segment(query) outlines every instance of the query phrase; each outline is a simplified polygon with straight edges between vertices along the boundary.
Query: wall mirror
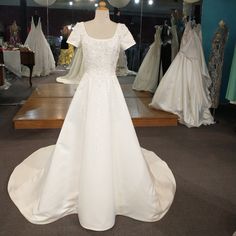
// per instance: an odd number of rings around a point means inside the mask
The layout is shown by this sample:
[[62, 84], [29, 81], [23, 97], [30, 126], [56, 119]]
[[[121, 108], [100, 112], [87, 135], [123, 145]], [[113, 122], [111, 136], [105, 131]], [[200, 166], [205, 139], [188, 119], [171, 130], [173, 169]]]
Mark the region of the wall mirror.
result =
[[[62, 38], [62, 30], [64, 26], [72, 27], [76, 22], [89, 20], [94, 17], [94, 12], [99, 1], [96, 0], [14, 0], [10, 1], [6, 0], [0, 0], [0, 41], [1, 45], [5, 41], [10, 42], [10, 36], [9, 27], [15, 22], [19, 28], [19, 42], [24, 43], [25, 40], [30, 29], [31, 17], [36, 15], [41, 18], [42, 28], [43, 31], [50, 44], [55, 60], [58, 61], [60, 50], [60, 45]], [[166, 20], [169, 25], [171, 25], [171, 15], [175, 17], [175, 23], [180, 27], [178, 20], [182, 18], [183, 4], [183, 0], [127, 0], [128, 3], [125, 7], [119, 8], [112, 6], [107, 2], [108, 9], [109, 7], [111, 19], [117, 22], [125, 23], [133, 35], [137, 43], [136, 45], [126, 52], [128, 67], [130, 71], [137, 72], [151, 44], [154, 40], [154, 36], [156, 31], [155, 25], [163, 25]], [[199, 17], [201, 14], [201, 7], [195, 7], [189, 11], [194, 11]], [[201, 5], [201, 2], [196, 5]]]

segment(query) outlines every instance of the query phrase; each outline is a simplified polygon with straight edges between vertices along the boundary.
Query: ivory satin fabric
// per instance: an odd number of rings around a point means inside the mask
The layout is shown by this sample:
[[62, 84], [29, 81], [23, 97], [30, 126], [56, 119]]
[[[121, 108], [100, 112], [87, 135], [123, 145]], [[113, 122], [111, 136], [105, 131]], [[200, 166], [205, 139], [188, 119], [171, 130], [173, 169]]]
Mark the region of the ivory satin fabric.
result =
[[151, 222], [161, 219], [169, 209], [174, 197], [176, 186], [174, 177], [167, 164], [154, 153], [140, 147], [115, 71], [120, 49], [125, 50], [135, 43], [130, 33], [124, 24], [118, 24], [114, 37], [106, 39], [97, 39], [90, 37], [87, 33], [83, 23], [78, 23], [68, 39], [69, 43], [77, 47], [82, 46], [84, 73], [72, 101], [56, 144], [36, 151], [15, 168], [9, 180], [8, 189], [10, 197], [24, 216], [31, 222], [37, 224], [44, 224], [52, 222], [66, 215], [77, 214], [81, 225], [88, 229], [100, 231], [109, 229], [115, 224], [115, 215], [124, 215], [138, 220]]
[[184, 35], [183, 35], [179, 52], [163, 77], [155, 93], [150, 106], [176, 114], [179, 118], [179, 122], [189, 127], [198, 127], [201, 125], [209, 125], [215, 123], [209, 109], [211, 106], [211, 101], [209, 93], [209, 88], [211, 81], [205, 61], [201, 41], [201, 31], [198, 26], [192, 30], [191, 22], [188, 22], [185, 29]]

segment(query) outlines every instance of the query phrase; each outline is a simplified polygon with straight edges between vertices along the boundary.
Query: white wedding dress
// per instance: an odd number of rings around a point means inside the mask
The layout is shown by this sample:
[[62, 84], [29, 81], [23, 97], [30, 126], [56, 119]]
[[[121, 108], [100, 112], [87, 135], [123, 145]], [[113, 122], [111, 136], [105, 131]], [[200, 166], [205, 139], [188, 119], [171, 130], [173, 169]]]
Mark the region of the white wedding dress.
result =
[[154, 93], [156, 89], [158, 84], [159, 72], [160, 64], [161, 44], [161, 38], [160, 38], [162, 27], [160, 26], [156, 26], [156, 32], [154, 37], [154, 41], [151, 45], [140, 67], [136, 77], [135, 78], [132, 88], [135, 90], [140, 91], [148, 91], [152, 93]]
[[133, 76], [137, 74], [135, 71], [132, 71], [128, 69], [128, 64], [127, 57], [124, 50], [120, 50], [120, 52], [116, 68], [116, 75], [119, 76], [126, 76], [130, 75], [130, 76], [134, 75]]
[[115, 224], [115, 215], [125, 215], [141, 221], [156, 221], [163, 217], [170, 207], [174, 197], [176, 186], [174, 177], [167, 164], [152, 152], [141, 149], [115, 72], [120, 49], [125, 50], [135, 43], [126, 26], [122, 24], [117, 24], [116, 32], [113, 37], [106, 39], [96, 39], [88, 35], [83, 22], [76, 25], [68, 40], [69, 43], [77, 47], [82, 46], [84, 61], [84, 74], [73, 98], [56, 145], [49, 146], [38, 150], [16, 167], [10, 178], [8, 186], [9, 195], [24, 216], [31, 222], [37, 224], [46, 224], [70, 214], [78, 214], [81, 225], [86, 228], [99, 231], [111, 228]]
[[[161, 37], [162, 27], [164, 26], [155, 26], [156, 30], [156, 32], [154, 38], [154, 42], [151, 44], [149, 49], [142, 63], [136, 76], [132, 87], [134, 90], [141, 91], [147, 91], [153, 93], [157, 90], [158, 82], [161, 81], [163, 75], [162, 68], [160, 61], [161, 53], [161, 43], [162, 45]], [[172, 34], [171, 47], [171, 61], [173, 61], [178, 52], [179, 46], [177, 34], [176, 27], [174, 24], [170, 29]]]
[[172, 63], [162, 79], [155, 93], [150, 106], [159, 109], [173, 113], [179, 116], [179, 122], [189, 127], [198, 127], [201, 125], [209, 125], [215, 123], [209, 109], [211, 106], [211, 100], [209, 94], [209, 88], [211, 81], [205, 61], [201, 40], [201, 31], [199, 27], [192, 29], [191, 22], [188, 22], [183, 35], [179, 52]]
[[[72, 62], [71, 65], [71, 67], [69, 71], [66, 75], [58, 77], [56, 79], [57, 82], [65, 84], [79, 84], [83, 75], [84, 71], [83, 64], [83, 54], [82, 49], [80, 46], [76, 51]], [[124, 51], [125, 50], [121, 50], [119, 56], [116, 68], [116, 75], [119, 76], [136, 75], [137, 73], [128, 69], [128, 64], [126, 55]]]
[[[46, 76], [53, 72], [55, 69], [55, 61], [50, 47], [43, 33], [41, 26], [41, 22], [40, 18], [39, 18], [37, 26], [35, 26], [32, 16], [31, 24], [31, 28], [24, 45], [29, 47], [35, 54], [35, 66], [34, 64], [32, 76]], [[29, 76], [30, 73], [28, 68], [23, 66], [22, 75], [30, 77]]]

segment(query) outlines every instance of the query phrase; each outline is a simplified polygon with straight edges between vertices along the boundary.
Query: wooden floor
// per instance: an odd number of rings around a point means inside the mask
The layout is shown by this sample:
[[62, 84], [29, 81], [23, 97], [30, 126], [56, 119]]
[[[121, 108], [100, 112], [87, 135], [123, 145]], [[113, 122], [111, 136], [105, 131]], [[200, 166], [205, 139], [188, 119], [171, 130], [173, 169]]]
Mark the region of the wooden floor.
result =
[[[35, 90], [13, 119], [15, 129], [36, 129], [57, 128], [61, 128], [69, 106], [77, 86], [75, 85], [51, 84], [44, 84], [35, 89]], [[121, 85], [133, 122], [134, 126], [144, 127], [157, 126], [177, 126], [177, 116], [160, 110], [151, 109], [148, 105], [151, 101], [151, 94], [147, 92], [136, 92], [132, 90], [131, 84], [123, 84]]]

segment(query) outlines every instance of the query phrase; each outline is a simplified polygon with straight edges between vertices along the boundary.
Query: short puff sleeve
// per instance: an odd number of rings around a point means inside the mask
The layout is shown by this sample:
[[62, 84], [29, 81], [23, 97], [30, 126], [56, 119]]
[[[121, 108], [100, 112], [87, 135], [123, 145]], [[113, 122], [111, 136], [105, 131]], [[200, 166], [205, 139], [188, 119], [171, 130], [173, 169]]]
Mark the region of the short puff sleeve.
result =
[[124, 51], [125, 50], [136, 44], [136, 43], [132, 35], [126, 26], [127, 25], [122, 24], [121, 27], [122, 25], [121, 32], [121, 47]]
[[77, 23], [73, 29], [70, 35], [67, 40], [67, 43], [71, 44], [76, 47], [79, 47], [80, 46], [81, 38], [80, 27], [80, 23]]

